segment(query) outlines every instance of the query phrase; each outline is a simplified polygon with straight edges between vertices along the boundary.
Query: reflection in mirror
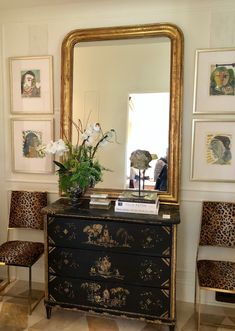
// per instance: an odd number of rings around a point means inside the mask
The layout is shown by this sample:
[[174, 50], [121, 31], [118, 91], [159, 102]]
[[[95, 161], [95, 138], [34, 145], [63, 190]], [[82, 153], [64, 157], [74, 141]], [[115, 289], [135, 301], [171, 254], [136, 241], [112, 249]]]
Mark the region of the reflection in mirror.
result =
[[145, 93], [129, 94], [129, 107], [127, 143], [127, 163], [129, 166], [126, 170], [126, 176], [127, 180], [126, 188], [138, 189], [139, 185], [139, 172], [131, 166], [129, 159], [132, 152], [138, 149], [146, 150], [152, 155], [152, 160], [150, 163], [150, 168], [147, 169], [142, 177], [143, 185], [142, 189], [149, 190], [153, 190], [157, 189], [163, 191], [167, 191], [167, 172], [163, 171], [168, 168], [162, 168], [167, 162], [166, 157], [164, 163], [162, 158], [166, 156], [166, 151], [168, 150], [169, 130], [169, 92], [162, 92], [160, 93]]
[[[100, 122], [104, 130], [113, 127], [117, 133], [119, 144], [110, 146], [98, 152], [98, 158], [103, 166], [112, 171], [104, 172], [103, 181], [95, 187], [100, 188], [129, 189], [128, 181], [129, 175], [126, 168], [130, 168], [130, 153], [136, 149], [143, 149], [157, 155], [162, 156], [168, 146], [169, 132], [169, 102], [170, 80], [170, 38], [148, 38], [144, 39], [92, 42], [79, 43], [74, 50], [73, 121], [80, 119], [85, 123]], [[154, 171], [156, 160], [151, 163], [151, 171], [147, 171], [149, 180], [145, 180], [145, 189], [154, 190]], [[130, 97], [134, 106], [130, 113]], [[136, 179], [135, 188], [138, 183]]]
[[[165, 149], [167, 145], [168, 156], [167, 187], [164, 192], [160, 192], [160, 200], [165, 203], [179, 203], [179, 197], [181, 134], [182, 81], [183, 73], [183, 36], [181, 30], [176, 25], [156, 23], [158, 24], [97, 28], [74, 30], [68, 33], [65, 37], [62, 44], [61, 81], [61, 137], [72, 139], [72, 131], [71, 118], [86, 121], [89, 116], [89, 122], [99, 121], [104, 129], [112, 127], [117, 131], [119, 144], [112, 144], [107, 152], [100, 151], [99, 159], [102, 164], [112, 170], [105, 173], [103, 182], [93, 190], [108, 194], [112, 198], [117, 198], [128, 185], [131, 149], [129, 139], [130, 134], [129, 127], [129, 97], [142, 94], [154, 94], [169, 93], [167, 114], [169, 118], [164, 135], [168, 135], [168, 145], [159, 144], [158, 132], [159, 124], [164, 122], [163, 118], [153, 118], [153, 115], [146, 115], [138, 132], [140, 137], [147, 137], [147, 141], [156, 141], [155, 149], [148, 144], [144, 147], [160, 157], [163, 152], [157, 149]], [[155, 117], [164, 111], [162, 101], [155, 106]], [[155, 122], [155, 128], [154, 133], [151, 124]], [[146, 105], [143, 113], [148, 114]], [[151, 180], [153, 176], [151, 172]]]

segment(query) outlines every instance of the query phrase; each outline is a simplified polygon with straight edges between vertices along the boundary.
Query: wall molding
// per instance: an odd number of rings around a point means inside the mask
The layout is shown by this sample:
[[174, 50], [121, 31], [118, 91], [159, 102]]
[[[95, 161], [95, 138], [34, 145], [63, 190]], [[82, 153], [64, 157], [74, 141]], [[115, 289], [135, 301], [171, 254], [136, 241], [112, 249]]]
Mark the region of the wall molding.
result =
[[202, 187], [201, 189], [197, 188], [196, 189], [192, 189], [184, 188], [180, 190], [181, 202], [202, 202], [203, 200], [222, 201], [234, 201], [235, 199], [235, 190], [231, 188], [221, 188], [217, 187], [217, 191], [212, 189], [206, 189]]
[[56, 181], [48, 179], [47, 180], [35, 179], [31, 179], [23, 178], [25, 179], [19, 178], [9, 178], [5, 179], [5, 182], [8, 183], [26, 183], [47, 184], [58, 185], [58, 180]]

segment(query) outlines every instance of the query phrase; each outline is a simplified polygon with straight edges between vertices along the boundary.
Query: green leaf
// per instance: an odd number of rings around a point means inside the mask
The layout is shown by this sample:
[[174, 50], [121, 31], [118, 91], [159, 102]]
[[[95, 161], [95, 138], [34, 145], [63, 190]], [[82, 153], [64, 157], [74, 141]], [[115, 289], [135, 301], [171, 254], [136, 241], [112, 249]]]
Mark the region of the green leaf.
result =
[[64, 169], [66, 170], [65, 166], [61, 163], [57, 161], [54, 160], [53, 163], [54, 161], [55, 165], [57, 165], [59, 168]]

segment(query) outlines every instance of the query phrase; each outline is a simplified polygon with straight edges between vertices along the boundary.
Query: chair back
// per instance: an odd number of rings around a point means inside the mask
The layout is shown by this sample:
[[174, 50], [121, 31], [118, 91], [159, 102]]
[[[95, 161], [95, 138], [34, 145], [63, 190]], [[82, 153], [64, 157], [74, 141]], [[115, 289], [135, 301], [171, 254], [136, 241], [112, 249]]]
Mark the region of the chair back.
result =
[[203, 201], [201, 227], [199, 245], [203, 246], [205, 245], [210, 246], [231, 247], [235, 247], [235, 203], [229, 202]]
[[11, 198], [10, 210], [9, 223], [9, 228], [25, 228], [38, 229], [43, 230], [44, 221], [44, 217], [41, 211], [41, 209], [47, 205], [47, 192], [23, 191], [12, 191]]

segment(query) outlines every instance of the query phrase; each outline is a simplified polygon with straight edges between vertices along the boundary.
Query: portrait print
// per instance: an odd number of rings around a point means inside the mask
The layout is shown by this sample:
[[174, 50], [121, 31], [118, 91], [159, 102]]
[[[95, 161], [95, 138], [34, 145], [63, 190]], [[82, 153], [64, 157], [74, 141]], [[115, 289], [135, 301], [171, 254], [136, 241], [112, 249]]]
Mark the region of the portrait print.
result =
[[40, 77], [40, 70], [29, 70], [25, 71], [21, 71], [21, 94], [22, 98], [30, 98], [41, 97]]
[[210, 165], [216, 164], [217, 165], [229, 165], [231, 164], [232, 156], [231, 150], [232, 134], [225, 134], [221, 133], [223, 134], [207, 134], [206, 137], [206, 156], [207, 164]]
[[193, 114], [235, 114], [235, 106], [234, 108], [235, 100], [235, 48], [212, 48], [206, 49], [196, 50], [195, 65], [194, 91]]
[[210, 85], [210, 90], [209, 88], [210, 94], [211, 96], [220, 95], [235, 95], [235, 89], [234, 68], [235, 64], [221, 65], [221, 66], [216, 64], [211, 66]]
[[231, 119], [221, 120], [221, 117], [216, 119], [193, 119], [191, 165], [191, 174], [190, 178], [193, 180], [203, 181], [226, 182], [235, 182], [235, 154], [234, 131], [235, 120]]
[[40, 131], [26, 130], [27, 131], [22, 131], [23, 145], [22, 149], [23, 155], [23, 157], [28, 158], [39, 158], [40, 156], [38, 152], [38, 148], [42, 143], [42, 134]]
[[41, 145], [45, 145], [49, 142], [53, 140], [53, 127], [54, 127], [52, 119], [33, 119], [25, 117], [19, 117], [11, 119], [12, 139], [12, 169], [14, 172], [29, 173], [51, 173], [54, 171], [53, 156], [48, 154], [44, 158], [43, 156]]
[[52, 114], [54, 110], [53, 99], [53, 60], [52, 56], [32, 56], [28, 57], [15, 57], [9, 58], [10, 84], [10, 90], [11, 112], [14, 114]]

